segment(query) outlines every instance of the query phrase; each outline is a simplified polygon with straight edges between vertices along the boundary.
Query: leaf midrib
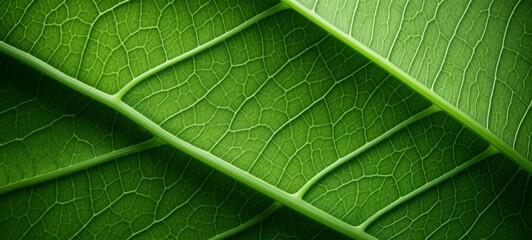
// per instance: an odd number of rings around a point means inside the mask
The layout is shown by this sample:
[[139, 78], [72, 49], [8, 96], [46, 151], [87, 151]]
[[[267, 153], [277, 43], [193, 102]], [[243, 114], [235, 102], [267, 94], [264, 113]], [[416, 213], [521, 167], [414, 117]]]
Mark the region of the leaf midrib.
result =
[[[185, 151], [190, 155], [236, 179], [277, 200], [283, 204], [319, 221], [335, 228], [337, 230], [355, 238], [368, 239], [374, 238], [363, 231], [363, 227], [355, 227], [315, 207], [309, 203], [301, 200], [301, 196], [287, 193], [277, 188], [272, 186], [263, 180], [226, 162], [210, 153], [204, 150], [198, 148], [178, 138], [160, 127], [128, 105], [121, 101], [120, 99], [123, 94], [110, 95], [94, 88], [67, 75], [43, 61], [38, 59], [32, 55], [0, 41], [0, 50], [34, 67], [55, 79], [72, 88], [84, 94], [109, 106], [122, 113], [157, 136], [174, 146]], [[435, 95], [420, 86], [426, 93], [419, 92], [419, 90], [406, 82], [405, 83], [443, 109], [463, 123], [459, 117], [455, 116], [448, 111], [449, 109], [443, 108], [441, 104], [445, 105], [445, 100], [439, 98], [440, 104], [424, 94]], [[391, 65], [392, 70], [397, 67], [383, 59], [381, 59], [382, 62]], [[525, 162], [529, 162], [525, 158], [514, 150], [515, 153], [522, 157]], [[275, 5], [280, 9], [284, 9], [283, 4]], [[180, 60], [167, 65], [167, 67], [184, 59], [180, 56]], [[383, 67], [394, 75], [401, 73], [394, 73], [387, 68]], [[328, 31], [333, 35], [338, 37], [334, 31]], [[371, 60], [382, 66], [381, 64], [370, 57]], [[500, 149], [500, 147], [486, 139], [495, 146]], [[460, 113], [465, 114], [458, 109], [454, 109]], [[415, 86], [415, 80], [410, 77], [413, 83]], [[156, 70], [148, 75], [156, 74]], [[432, 97], [438, 99], [438, 94]], [[377, 54], [375, 58], [382, 58]], [[139, 82], [146, 77], [139, 78]], [[358, 52], [363, 52], [354, 47]], [[470, 119], [473, 123], [477, 123], [474, 120]], [[469, 126], [464, 124], [473, 130], [475, 129]], [[371, 53], [369, 47], [367, 52]], [[315, 22], [317, 20], [309, 18]], [[395, 71], [401, 71], [399, 68]], [[219, 40], [223, 40], [229, 36]], [[288, 3], [291, 1], [284, 1]], [[399, 77], [403, 82], [405, 81]], [[448, 103], [446, 104], [453, 107]]]
[[42, 72], [65, 85], [106, 105], [121, 113], [134, 122], [164, 141], [223, 173], [251, 187], [276, 200], [284, 205], [337, 230], [351, 237], [358, 239], [374, 239], [374, 237], [363, 231], [359, 228], [351, 225], [314, 206], [307, 202], [301, 200], [299, 196], [285, 192], [271, 185], [265, 181], [227, 162], [222, 159], [179, 138], [164, 129], [125, 103], [119, 100], [112, 95], [103, 92], [64, 73], [45, 62], [28, 53], [14, 47], [0, 40], [0, 51], [12, 56]]
[[452, 104], [407, 73], [367, 46], [344, 32], [295, 0], [280, 0], [302, 15], [319, 26], [326, 31], [337, 38], [341, 41], [366, 57], [418, 93], [440, 108], [450, 116], [458, 121], [490, 144], [494, 146], [524, 169], [530, 174], [532, 174], [532, 162], [525, 157], [477, 121], [457, 107]]

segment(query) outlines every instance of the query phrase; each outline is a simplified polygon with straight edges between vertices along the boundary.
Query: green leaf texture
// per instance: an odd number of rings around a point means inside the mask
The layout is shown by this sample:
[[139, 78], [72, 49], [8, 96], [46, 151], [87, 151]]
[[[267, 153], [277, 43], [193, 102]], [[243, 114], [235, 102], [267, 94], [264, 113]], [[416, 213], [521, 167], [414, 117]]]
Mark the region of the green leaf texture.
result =
[[[290, 209], [273, 213], [278, 203], [273, 205], [253, 203], [247, 211], [237, 199], [222, 202], [237, 208], [245, 218], [228, 213], [235, 220], [227, 229], [240, 225], [238, 237], [243, 238], [333, 237], [334, 232], [320, 227], [304, 230], [315, 219], [333, 229], [355, 238], [496, 238], [530, 238], [532, 234], [530, 174], [514, 164], [507, 156], [514, 156], [468, 123], [441, 104], [441, 95], [431, 97], [408, 83], [377, 61], [353, 50], [351, 44], [337, 40], [338, 33], [325, 31], [313, 23], [281, 3], [257, 2], [213, 2], [203, 3], [138, 1], [114, 3], [70, 2], [21, 2], [0, 2], [5, 11], [0, 29], [0, 50], [43, 72], [58, 81], [119, 112], [156, 137], [139, 130], [124, 133], [105, 121], [122, 118], [89, 113], [100, 112], [101, 106], [71, 110], [66, 103], [59, 103], [51, 121], [69, 116], [78, 117], [88, 124], [58, 134], [68, 139], [84, 131], [99, 133], [79, 138], [87, 146], [102, 144], [107, 148], [91, 155], [85, 159], [148, 142], [147, 148], [160, 144], [159, 139], [279, 202]], [[98, 231], [90, 230], [91, 225], [117, 226], [124, 231], [102, 231], [126, 237], [138, 232], [150, 237], [178, 237], [201, 232], [186, 227], [207, 224], [211, 234], [195, 236], [203, 239], [220, 233], [215, 219], [225, 214], [211, 211], [218, 203], [209, 199], [217, 192], [232, 196], [232, 187], [216, 187], [193, 183], [206, 181], [203, 174], [189, 174], [199, 167], [183, 168], [181, 157], [161, 163], [169, 158], [156, 151], [173, 152], [169, 147], [129, 155], [130, 160], [117, 160], [59, 180], [48, 187], [47, 183], [4, 195], [6, 215], [0, 227], [11, 230], [14, 219], [25, 218], [24, 214], [10, 214], [29, 197], [17, 196], [45, 190], [35, 198], [51, 200], [38, 209], [56, 209], [58, 182], [81, 185], [82, 190], [108, 196], [102, 205], [94, 206], [92, 194], [88, 194], [93, 212], [77, 218], [80, 233], [95, 235]], [[191, 179], [178, 182], [178, 192], [184, 189], [202, 192], [195, 198], [172, 197], [187, 207], [182, 211], [164, 199], [168, 182], [157, 180], [180, 171]], [[51, 138], [57, 134], [53, 127], [40, 132], [47, 122], [19, 126], [14, 118], [15, 135], [10, 128], [2, 131], [10, 134], [2, 148], [17, 144], [25, 148], [23, 136], [41, 132]], [[74, 164], [68, 160], [58, 166], [7, 177], [6, 184]], [[184, 225], [159, 222], [158, 211], [178, 210], [167, 216], [185, 220]], [[132, 187], [121, 172], [135, 172], [139, 183], [159, 182], [144, 190], [141, 183]], [[22, 116], [16, 112], [27, 100], [16, 98], [2, 115]], [[61, 221], [42, 221], [42, 232], [58, 232]], [[11, 74], [12, 84], [19, 84], [25, 72]], [[18, 157], [11, 153], [3, 155], [8, 163], [17, 162]], [[100, 212], [118, 217], [123, 220], [95, 217]], [[12, 236], [39, 228], [30, 228], [10, 231]], [[60, 212], [79, 215], [81, 206]], [[240, 200], [253, 199], [256, 193], [247, 191]], [[151, 210], [134, 208], [141, 204], [156, 205]], [[29, 104], [40, 106], [38, 97], [30, 97]], [[108, 177], [99, 187], [87, 184]], [[112, 202], [117, 199], [117, 210], [123, 203], [128, 211], [116, 210]], [[121, 141], [128, 140], [118, 147], [103, 143]], [[509, 147], [515, 152], [523, 153], [520, 147]], [[206, 213], [198, 213], [189, 209], [205, 209]], [[241, 219], [256, 219], [254, 225]], [[120, 127], [130, 129], [126, 120]], [[530, 122], [522, 117], [522, 127]], [[112, 182], [121, 187], [114, 190]], [[156, 168], [158, 174], [148, 172]]]
[[147, 148], [162, 144], [162, 141], [153, 140], [151, 136], [136, 125], [111, 109], [104, 107], [100, 104], [53, 81], [13, 59], [2, 54], [0, 61], [3, 70], [0, 74], [0, 103], [0, 122], [2, 122], [0, 140], [0, 194], [9, 191], [48, 179], [71, 173], [71, 169], [82, 166], [82, 168]]
[[[6, 104], [2, 116], [7, 124], [6, 129], [30, 130], [17, 139], [3, 140], [2, 147], [5, 155], [1, 159], [6, 171], [1, 176], [11, 181], [3, 181], [0, 188], [3, 193], [12, 192], [0, 196], [0, 225], [4, 239], [32, 238], [189, 238], [209, 238], [218, 239], [231, 236], [245, 230], [247, 234], [261, 234], [255, 229], [246, 230], [266, 217], [273, 227], [280, 224], [289, 211], [254, 191], [198, 162], [181, 152], [169, 147], [157, 147], [164, 142], [152, 138], [145, 140], [149, 135], [140, 131], [129, 121], [117, 115], [97, 102], [91, 101], [9, 57], [3, 56], [0, 61], [6, 70], [0, 77]], [[329, 233], [333, 231], [311, 220], [300, 218], [290, 222], [294, 224], [303, 224], [316, 231]], [[303, 228], [290, 232], [296, 236], [308, 236]], [[9, 121], [9, 117], [26, 116], [17, 121]], [[66, 102], [70, 108], [56, 108]], [[16, 153], [29, 154], [22, 158]], [[138, 144], [134, 140], [142, 140]]]
[[286, 0], [286, 2], [311, 19], [326, 28], [349, 45], [359, 50], [384, 68], [388, 69], [401, 80], [417, 90], [440, 106], [509, 155], [520, 164], [532, 172], [532, 110], [532, 36], [530, 32], [532, 25], [532, 5], [530, 1], [426, 1], [377, 1], [317, 0]]
[[203, 239], [212, 237], [239, 226], [251, 219], [267, 208], [271, 201], [191, 158], [168, 147], [163, 147], [145, 151], [49, 182], [18, 191], [0, 198], [1, 208], [0, 221], [3, 237], [7, 239], [32, 238], [48, 239], [91, 238], [105, 239], [120, 238], [162, 238]]

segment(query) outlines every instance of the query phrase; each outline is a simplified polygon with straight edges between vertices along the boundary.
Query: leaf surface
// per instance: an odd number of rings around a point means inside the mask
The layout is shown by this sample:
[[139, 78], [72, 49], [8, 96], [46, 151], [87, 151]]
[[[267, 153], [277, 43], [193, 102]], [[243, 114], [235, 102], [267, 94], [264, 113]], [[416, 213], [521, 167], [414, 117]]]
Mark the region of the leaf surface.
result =
[[101, 239], [120, 238], [170, 238], [201, 239], [210, 238], [243, 224], [268, 208], [272, 201], [197, 161], [169, 147], [161, 147], [141, 152], [54, 180], [0, 197], [1, 206], [0, 223], [3, 237], [7, 239], [34, 238], [97, 238]]
[[[35, 238], [71, 238], [78, 237], [115, 238], [138, 237], [206, 238], [230, 236], [242, 231], [276, 211], [288, 211], [264, 196], [209, 168], [181, 152], [168, 146], [158, 147], [165, 144], [141, 130], [133, 123], [97, 102], [88, 99], [9, 57], [1, 56], [0, 64], [7, 67], [0, 77], [5, 106], [0, 116], [6, 124], [5, 129], [15, 129], [13, 132], [3, 131], [2, 153], [1, 164], [4, 168], [0, 199], [0, 222], [1, 236], [6, 239]], [[307, 221], [315, 229], [324, 229], [323, 225]], [[281, 219], [269, 218], [276, 223]], [[21, 134], [18, 137], [6, 134]], [[17, 117], [17, 121], [9, 120]]]
[[11, 58], [2, 54], [0, 64], [3, 68], [0, 78], [0, 88], [2, 92], [0, 96], [0, 121], [3, 122], [0, 139], [0, 193], [8, 192], [26, 186], [71, 173], [79, 167], [83, 168], [148, 148], [163, 144], [160, 140], [155, 139], [136, 125], [111, 109], [103, 107], [98, 103], [57, 83]]
[[528, 171], [532, 171], [532, 126], [531, 122], [532, 116], [532, 76], [530, 72], [532, 68], [532, 37], [529, 33], [532, 23], [529, 16], [532, 11], [532, 6], [529, 1], [481, 1], [456, 3], [452, 1], [428, 2], [422, 0], [405, 2], [389, 1], [371, 2], [335, 0], [286, 0], [287, 3], [365, 55], [442, 108], [513, 159]]
[[[52, 14], [70, 3], [28, 5], [25, 16], [13, 15], [14, 21], [5, 21], [0, 49], [40, 70], [68, 86], [115, 109], [163, 140], [211, 166], [309, 217], [352, 237], [363, 238], [404, 236], [409, 237], [438, 238], [459, 234], [473, 238], [499, 236], [525, 238], [531, 234], [530, 217], [530, 175], [514, 165], [493, 146], [445, 113], [429, 99], [424, 98], [392, 75], [295, 12], [286, 10], [286, 5], [254, 5], [250, 3], [209, 3], [205, 4], [136, 2], [94, 7], [90, 14], [68, 10], [68, 14]], [[43, 11], [42, 23], [30, 29], [35, 36], [25, 33], [28, 24], [19, 24], [39, 17]], [[43, 37], [58, 24], [62, 38]], [[69, 23], [81, 22], [76, 34], [63, 30]], [[62, 55], [63, 48], [62, 39], [69, 39], [74, 50]], [[8, 2], [5, 9], [17, 9]], [[176, 14], [169, 18], [165, 11]]]

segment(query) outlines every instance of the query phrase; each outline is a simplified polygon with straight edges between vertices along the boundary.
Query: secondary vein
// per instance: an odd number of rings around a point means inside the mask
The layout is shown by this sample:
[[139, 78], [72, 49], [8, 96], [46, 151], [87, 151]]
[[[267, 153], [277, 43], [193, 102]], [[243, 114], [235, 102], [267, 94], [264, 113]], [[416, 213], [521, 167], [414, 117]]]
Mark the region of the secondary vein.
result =
[[5, 193], [19, 189], [25, 187], [30, 186], [47, 181], [71, 174], [78, 171], [86, 169], [90, 167], [98, 165], [120, 157], [126, 156], [130, 154], [163, 145], [165, 142], [155, 137], [148, 140], [134, 145], [128, 146], [118, 150], [84, 161], [80, 163], [71, 165], [67, 167], [58, 169], [54, 171], [49, 172], [8, 184], [0, 187], [0, 195]]
[[487, 158], [499, 152], [500, 151], [491, 144], [486, 150], [455, 168], [448, 172], [435, 179], [428, 182], [423, 185], [415, 190], [397, 199], [393, 202], [378, 211], [361, 224], [358, 226], [363, 230], [376, 220], [392, 210], [398, 206], [406, 202], [414, 197], [419, 195], [437, 185], [445, 181], [482, 160]]
[[14, 47], [4, 42], [0, 41], [0, 51], [5, 53], [29, 65], [51, 77], [65, 85], [114, 109], [166, 142], [193, 157], [229, 176], [243, 183], [293, 209], [340, 232], [357, 239], [374, 239], [374, 237], [368, 234], [359, 228], [347, 223], [296, 197], [271, 185], [265, 181], [229, 163], [209, 152], [181, 139], [167, 131], [130, 106], [116, 98], [74, 78], [64, 73], [45, 62], [28, 53]]
[[306, 182], [304, 186], [297, 192], [294, 195], [300, 198], [318, 181], [328, 174], [335, 170], [340, 166], [374, 146], [378, 144], [392, 135], [401, 130], [423, 118], [437, 112], [442, 110], [432, 104], [432, 106], [417, 114], [411, 117], [380, 135], [380, 136], [368, 142], [361, 147], [345, 156], [339, 159], [335, 162], [325, 168]]
[[242, 23], [236, 27], [213, 39], [188, 51], [161, 64], [145, 72], [138, 76], [133, 79], [117, 92], [113, 97], [119, 100], [130, 90], [135, 86], [142, 81], [159, 72], [173, 65], [197, 54], [219, 43], [240, 32], [244, 29], [269, 16], [277, 12], [288, 8], [288, 6], [282, 3], [280, 3]]
[[284, 205], [278, 202], [273, 202], [270, 206], [254, 217], [245, 222], [238, 226], [221, 233], [209, 239], [212, 240], [225, 239], [238, 233], [241, 232], [246, 229], [261, 221], [272, 214]]
[[460, 109], [427, 87], [410, 75], [370, 48], [330, 23], [314, 12], [295, 0], [282, 0], [282, 1], [301, 14], [358, 52], [365, 56], [388, 72], [396, 77], [402, 82], [449, 114], [489, 143], [500, 150], [504, 154], [521, 166], [529, 173], [532, 173], [532, 162], [503, 140], [477, 121]]

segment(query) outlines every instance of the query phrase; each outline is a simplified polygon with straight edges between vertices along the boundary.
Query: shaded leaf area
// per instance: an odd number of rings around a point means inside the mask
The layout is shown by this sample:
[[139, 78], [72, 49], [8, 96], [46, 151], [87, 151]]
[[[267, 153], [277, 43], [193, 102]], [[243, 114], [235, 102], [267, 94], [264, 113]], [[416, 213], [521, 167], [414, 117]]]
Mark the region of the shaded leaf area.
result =
[[69, 75], [101, 90], [108, 93], [115, 93], [134, 78], [157, 66], [210, 41], [236, 27], [272, 6], [274, 1], [220, 1], [205, 3], [182, 1], [96, 1], [85, 0], [79, 1], [56, 0], [44, 2], [29, 0], [22, 1], [0, 1], [0, 8], [5, 9], [0, 26], [0, 39], [45, 61]]
[[270, 217], [266, 218], [252, 227], [230, 238], [231, 239], [310, 239], [350, 239], [345, 236], [312, 220], [307, 217], [287, 208], [282, 208], [273, 213]]
[[[400, 209], [410, 212], [406, 198], [425, 198], [424, 192], [438, 186], [462, 171], [466, 171], [477, 162], [482, 161], [496, 152], [477, 136], [444, 113], [428, 114], [419, 120], [411, 121], [412, 117], [426, 111], [430, 105], [381, 69], [326, 34], [320, 35], [315, 26], [292, 12], [281, 12], [263, 20], [254, 26], [210, 49], [141, 83], [125, 96], [124, 101], [140, 111], [168, 131], [189, 142], [216, 155], [290, 193], [303, 194], [310, 181], [310, 189], [304, 200], [351, 225], [366, 228], [391, 210]], [[313, 187], [311, 183], [331, 166], [377, 138], [376, 145], [331, 173]], [[478, 213], [477, 218], [498, 222], [503, 226], [510, 226], [526, 234], [531, 233], [527, 224], [514, 225], [504, 215], [487, 217]], [[390, 133], [392, 128], [400, 125], [405, 128], [383, 139], [378, 138]], [[467, 189], [481, 199], [484, 189]], [[516, 189], [528, 189], [527, 183], [520, 181]], [[481, 226], [476, 222], [466, 223], [464, 228]], [[521, 218], [526, 218], [527, 211], [516, 211]], [[515, 204], [523, 205], [523, 198], [515, 198]], [[496, 198], [492, 195], [485, 202]]]
[[309, 180], [328, 166], [430, 107], [429, 103], [391, 77], [385, 72], [294, 12], [283, 11], [265, 19], [229, 39], [142, 82], [124, 96], [124, 101], [167, 131], [188, 142], [215, 155], [285, 191], [292, 193], [298, 190]]
[[1, 53], [0, 62], [2, 69], [0, 77], [0, 145], [0, 193], [9, 186], [19, 182], [55, 172], [116, 151], [120, 149], [151, 139], [151, 135], [115, 111], [100, 104], [60, 84], [36, 71]]
[[[107, 238], [147, 237], [152, 238], [173, 237], [202, 239], [212, 237], [234, 228], [241, 228], [244, 223], [256, 217], [269, 207], [272, 201], [201, 164], [182, 153], [167, 147], [143, 151], [143, 147], [133, 148], [124, 153], [131, 155], [118, 160], [104, 159], [108, 162], [86, 170], [70, 170], [99, 156], [114, 152], [145, 140], [150, 136], [128, 120], [104, 106], [81, 95], [3, 54], [0, 61], [5, 70], [1, 73], [2, 107], [6, 107], [2, 115], [6, 120], [0, 137], [8, 137], [12, 134], [25, 135], [3, 143], [1, 159], [6, 171], [1, 176], [11, 180], [3, 185], [16, 184], [22, 181], [63, 170], [71, 171], [64, 177], [52, 176], [32, 182], [28, 187], [0, 195], [0, 235], [7, 239], [34, 238], [60, 238], [85, 237]], [[323, 229], [328, 228], [315, 222], [313, 227]], [[301, 217], [294, 220], [304, 221]]]
[[158, 238], [205, 239], [238, 226], [258, 214], [272, 203], [273, 201], [200, 163], [186, 155], [169, 147], [161, 147], [141, 152], [58, 179], [0, 196], [0, 229], [5, 239], [34, 238], [70, 238], [74, 237], [99, 239], [137, 237], [142, 238]]
[[[204, 161], [239, 177], [252, 175], [264, 181], [249, 181], [257, 188], [276, 196], [292, 207], [329, 221], [329, 227], [340, 229], [349, 234], [371, 238], [367, 233], [385, 237], [403, 234], [413, 235], [419, 223], [405, 224], [403, 220], [393, 225], [390, 219], [423, 219], [425, 214], [431, 222], [441, 222], [441, 228], [424, 231], [422, 237], [445, 237], [457, 218], [434, 214], [423, 202], [434, 201], [433, 193], [441, 190], [456, 198], [456, 204], [450, 204], [450, 211], [467, 212], [459, 217], [480, 219], [476, 221], [459, 219], [462, 233], [476, 237], [476, 228], [530, 234], [528, 211], [528, 175], [519, 173], [516, 167], [509, 169], [521, 177], [497, 179], [496, 167], [486, 167], [492, 174], [476, 170], [498, 151], [438, 109], [379, 67], [295, 12], [254, 9], [258, 16], [226, 27], [225, 20], [216, 25], [204, 24], [211, 33], [209, 41], [187, 36], [180, 42], [180, 34], [168, 36], [163, 33], [167, 24], [182, 24], [180, 18], [162, 19], [165, 8], [207, 15], [206, 20], [228, 11], [219, 11], [217, 3], [198, 5], [185, 3], [184, 8], [152, 2], [123, 3], [91, 10], [92, 18], [73, 10], [71, 19], [60, 14], [51, 18], [53, 10], [39, 9], [50, 6], [63, 7], [61, 2], [31, 6], [23, 17], [12, 15], [22, 22], [44, 15], [44, 22], [60, 19], [88, 22], [90, 27], [77, 34], [67, 32], [68, 21], [61, 23], [62, 40], [74, 35], [80, 39], [71, 41], [75, 50], [62, 57], [60, 44], [44, 43], [46, 38], [33, 32], [23, 37], [28, 24], [19, 24], [14, 30], [12, 21], [6, 21], [0, 32], [7, 43], [26, 51], [61, 71], [97, 88], [102, 100], [136, 119], [167, 140], [197, 154]], [[170, 237], [194, 237], [185, 234], [203, 233], [196, 228], [172, 227], [158, 219], [183, 219], [172, 212], [191, 211], [182, 226], [204, 225], [200, 214], [213, 213], [214, 199], [205, 205], [190, 192], [182, 193], [192, 198], [186, 201], [172, 195], [180, 208], [157, 203], [167, 192], [191, 189], [203, 194], [203, 184], [206, 196], [215, 196], [217, 180], [208, 185], [194, 167], [164, 166], [157, 170], [165, 174], [175, 173], [173, 169], [187, 169], [182, 173], [194, 187], [180, 186], [178, 190], [151, 185], [153, 181], [166, 182], [148, 171], [160, 165], [143, 152], [132, 160], [140, 165], [134, 173], [142, 180], [130, 181], [123, 173], [133, 169], [128, 161], [126, 170], [117, 162], [88, 170], [86, 180], [70, 181], [69, 185], [80, 184], [86, 190], [74, 192], [89, 198], [89, 215], [79, 218], [77, 225], [87, 225], [79, 234], [89, 234], [93, 221], [101, 214], [115, 214], [129, 224], [124, 235], [170, 233]], [[311, 226], [310, 222], [283, 224], [275, 219], [263, 221], [257, 228], [270, 229], [264, 237], [279, 238], [322, 233], [320, 228], [294, 231], [296, 226]], [[124, 204], [121, 197], [147, 200], [152, 210], [145, 215], [152, 221], [140, 222], [122, 212], [122, 206], [140, 212], [139, 204]], [[187, 47], [166, 56], [158, 51], [170, 47], [152, 37], [152, 31]], [[19, 205], [11, 203], [16, 194], [29, 194], [20, 199], [31, 199], [33, 193], [48, 189], [36, 187], [28, 193], [22, 191], [6, 196], [9, 214], [36, 221], [22, 213], [10, 214]], [[499, 215], [485, 215], [484, 212], [497, 211], [497, 205], [485, 202], [499, 202], [500, 195], [509, 205], [522, 206]], [[142, 10], [161, 10], [144, 16], [160, 16], [137, 23], [135, 14]], [[260, 201], [239, 197], [242, 202], [230, 203], [242, 212], [241, 206]], [[461, 202], [480, 202], [476, 211], [465, 211]], [[53, 206], [59, 193], [52, 186], [49, 197]], [[210, 219], [210, 236], [222, 232]], [[501, 180], [516, 181], [512, 188], [498, 186]], [[470, 186], [466, 180], [451, 185], [465, 174], [470, 174]], [[109, 172], [110, 181], [91, 183], [107, 176], [99, 172]], [[201, 25], [193, 23], [191, 27], [195, 34], [201, 32]], [[231, 35], [215, 34], [217, 26]], [[298, 219], [290, 213], [280, 212], [280, 216]], [[61, 211], [61, 214], [81, 216], [77, 212]], [[448, 204], [443, 197], [442, 193], [436, 204]], [[258, 214], [258, 207], [251, 207], [252, 217]], [[177, 143], [180, 139], [200, 149]], [[249, 236], [262, 237], [261, 233], [251, 232]], [[40, 25], [30, 28], [47, 32]], [[10, 9], [18, 3], [3, 3]], [[46, 53], [48, 44], [55, 54]], [[91, 204], [95, 199], [105, 204]], [[35, 232], [46, 231], [46, 225]]]
[[354, 159], [320, 181], [303, 198], [314, 205], [355, 226], [360, 226], [374, 236], [385, 239], [396, 238], [449, 238], [453, 239], [465, 236], [472, 239], [485, 238], [493, 238], [526, 239], [532, 235], [532, 220], [530, 214], [532, 210], [530, 175], [517, 167], [502, 155], [486, 152], [486, 143], [452, 119], [440, 112], [419, 121], [419, 124], [412, 125]]
[[367, 231], [381, 238], [423, 238], [438, 239], [442, 238], [455, 239], [461, 238], [470, 239], [531, 239], [532, 233], [532, 180], [529, 174], [521, 170], [499, 154], [479, 163], [433, 189], [407, 203], [405, 208], [394, 210], [373, 225], [370, 225]]
[[421, 0], [411, 1], [391, 1], [301, 0], [300, 2], [309, 10], [368, 47], [457, 107], [480, 123], [529, 160], [532, 158], [532, 73], [532, 37], [530, 33], [532, 26], [532, 3], [528, 1], [449, 1], [429, 2]]
[[332, 213], [355, 226], [361, 224], [377, 212], [398, 199], [445, 175], [468, 161], [474, 161], [475, 156], [482, 154], [488, 146], [473, 134], [465, 129], [455, 121], [442, 113], [438, 113], [420, 120], [418, 124], [412, 125], [347, 163], [317, 183], [314, 187], [310, 189], [304, 199]]

